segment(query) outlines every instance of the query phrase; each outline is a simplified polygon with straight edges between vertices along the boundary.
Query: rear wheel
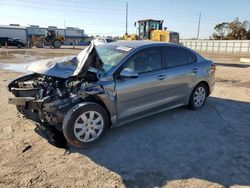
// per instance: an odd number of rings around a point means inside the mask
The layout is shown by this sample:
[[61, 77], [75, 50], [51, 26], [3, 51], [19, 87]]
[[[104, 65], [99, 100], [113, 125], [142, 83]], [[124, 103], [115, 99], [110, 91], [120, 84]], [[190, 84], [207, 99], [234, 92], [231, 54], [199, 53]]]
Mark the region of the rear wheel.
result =
[[70, 115], [69, 119], [65, 118], [63, 125], [63, 133], [69, 143], [75, 147], [86, 148], [97, 142], [104, 135], [105, 131], [108, 126], [108, 116], [106, 110], [101, 106], [95, 103], [90, 103], [76, 109], [76, 110], [71, 111], [73, 112], [65, 116]]
[[208, 89], [206, 85], [202, 83], [201, 83], [197, 85], [194, 89], [190, 97], [189, 103], [189, 107], [192, 109], [197, 110], [201, 108], [204, 104], [208, 95]]
[[55, 40], [53, 43], [53, 47], [56, 48], [60, 48], [61, 46], [61, 42], [59, 40]]

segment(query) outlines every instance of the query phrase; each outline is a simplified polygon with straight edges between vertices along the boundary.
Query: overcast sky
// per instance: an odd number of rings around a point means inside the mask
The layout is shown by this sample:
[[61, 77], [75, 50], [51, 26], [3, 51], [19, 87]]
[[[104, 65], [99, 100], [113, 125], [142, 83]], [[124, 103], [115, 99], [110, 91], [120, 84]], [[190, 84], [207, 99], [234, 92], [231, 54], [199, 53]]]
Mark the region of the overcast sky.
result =
[[[45, 0], [41, 1], [37, 0], [0, 0], [0, 25], [5, 25], [11, 23], [15, 23], [23, 25], [56, 26], [61, 28], [65, 27], [77, 27], [85, 30], [85, 33], [91, 35], [123, 35], [125, 31], [125, 14], [126, 0]], [[194, 0], [155, 0], [151, 1], [147, 0], [127, 0], [129, 6], [128, 13], [128, 17], [129, 33], [135, 33], [136, 29], [134, 25], [135, 20], [150, 18], [164, 20], [164, 26], [171, 30], [180, 32], [181, 38], [189, 38], [196, 37], [197, 33], [199, 14], [201, 11], [201, 25], [200, 38], [207, 38], [212, 35], [214, 26], [218, 23], [234, 20], [237, 16], [241, 20], [250, 20], [250, 0], [212, 0], [208, 1]]]

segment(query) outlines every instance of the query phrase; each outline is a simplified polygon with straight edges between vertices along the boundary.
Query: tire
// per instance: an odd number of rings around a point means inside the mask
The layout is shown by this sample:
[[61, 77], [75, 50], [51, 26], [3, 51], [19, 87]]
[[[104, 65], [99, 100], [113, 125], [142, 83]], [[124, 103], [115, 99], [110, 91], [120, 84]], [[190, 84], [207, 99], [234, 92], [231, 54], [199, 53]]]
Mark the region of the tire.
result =
[[59, 40], [55, 40], [53, 43], [53, 47], [56, 48], [60, 48], [61, 46], [61, 42]]
[[190, 97], [189, 103], [189, 107], [193, 110], [197, 110], [201, 108], [202, 108], [206, 101], [206, 99], [208, 95], [208, 90], [207, 86], [203, 83], [198, 84], [195, 88], [194, 88]]
[[63, 124], [63, 133], [68, 143], [75, 147], [82, 148], [87, 148], [89, 147], [100, 140], [103, 135], [104, 135], [109, 123], [109, 120], [108, 115], [106, 111], [101, 105], [91, 102], [86, 102], [88, 103], [82, 103], [75, 106], [68, 111], [65, 117]]
[[36, 47], [39, 48], [43, 48], [44, 46], [44, 45], [43, 41], [39, 41], [36, 43]]
[[21, 48], [22, 47], [19, 43], [17, 46], [17, 48]]

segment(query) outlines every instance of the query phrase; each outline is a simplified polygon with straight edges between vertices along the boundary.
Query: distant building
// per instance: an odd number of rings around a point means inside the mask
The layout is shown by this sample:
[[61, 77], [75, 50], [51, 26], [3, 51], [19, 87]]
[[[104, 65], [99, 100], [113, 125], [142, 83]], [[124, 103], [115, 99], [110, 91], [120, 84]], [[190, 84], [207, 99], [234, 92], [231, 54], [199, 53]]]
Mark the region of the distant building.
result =
[[57, 34], [65, 36], [65, 45], [77, 45], [82, 44], [82, 41], [89, 37], [85, 34], [83, 29], [76, 28], [72, 27], [68, 27], [64, 29], [60, 28], [58, 28], [55, 26], [44, 27], [40, 27], [37, 25], [31, 25], [28, 27], [21, 26], [18, 24], [11, 24], [9, 25], [0, 25], [0, 37], [5, 37], [16, 38], [20, 39], [25, 43], [27, 44], [32, 35], [42, 36], [46, 34], [47, 29], [51, 29], [56, 30]]
[[11, 25], [4, 26], [0, 26], [0, 37], [4, 37], [15, 38], [21, 39], [24, 43], [27, 43], [27, 39], [28, 37], [27, 32], [27, 28], [25, 27], [23, 27], [17, 24], [9, 24]]

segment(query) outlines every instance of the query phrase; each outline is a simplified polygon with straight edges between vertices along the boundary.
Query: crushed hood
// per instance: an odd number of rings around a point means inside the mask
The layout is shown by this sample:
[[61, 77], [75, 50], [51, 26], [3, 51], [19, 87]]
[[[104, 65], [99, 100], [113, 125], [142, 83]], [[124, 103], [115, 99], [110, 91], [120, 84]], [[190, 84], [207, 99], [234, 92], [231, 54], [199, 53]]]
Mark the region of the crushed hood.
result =
[[64, 78], [68, 78], [72, 76], [85, 75], [89, 68], [90, 67], [92, 67], [98, 70], [102, 70], [103, 64], [100, 58], [99, 57], [97, 52], [93, 43], [90, 44], [90, 45], [78, 54], [78, 56], [70, 56], [55, 58], [36, 61], [27, 66], [27, 70], [37, 73], [55, 77]]

